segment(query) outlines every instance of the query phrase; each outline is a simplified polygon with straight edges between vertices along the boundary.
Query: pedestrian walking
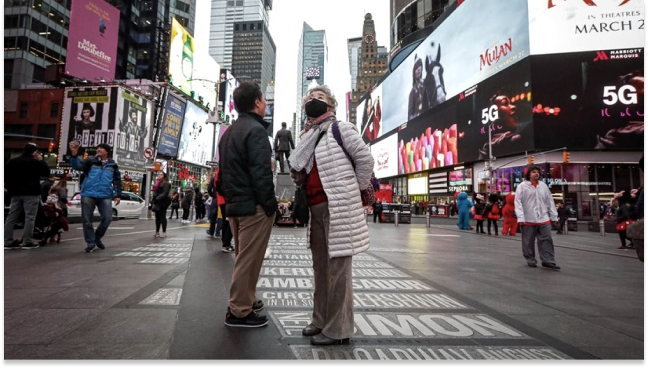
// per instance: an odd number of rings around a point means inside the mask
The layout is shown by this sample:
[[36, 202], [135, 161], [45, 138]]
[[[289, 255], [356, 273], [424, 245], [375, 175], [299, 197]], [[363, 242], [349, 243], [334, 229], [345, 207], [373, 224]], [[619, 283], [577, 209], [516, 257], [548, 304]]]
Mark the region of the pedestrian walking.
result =
[[177, 218], [178, 220], [179, 216], [178, 210], [180, 206], [180, 195], [176, 192], [174, 192], [171, 198], [171, 213], [169, 219], [172, 219], [174, 211], [176, 215], [176, 220]]
[[[154, 197], [152, 203], [152, 210], [155, 216], [155, 232], [154, 237], [159, 237], [166, 238], [167, 223], [166, 212], [171, 203], [170, 190], [171, 192], [171, 185], [165, 172], [159, 170], [153, 190]], [[160, 227], [162, 227], [162, 232], [160, 235]]]
[[557, 234], [564, 234], [564, 232], [565, 224], [568, 218], [568, 210], [564, 207], [564, 203], [561, 201], [557, 203], [557, 209], [559, 224], [559, 228], [557, 232]]
[[484, 197], [482, 194], [477, 193], [474, 198], [475, 202], [473, 209], [473, 214], [476, 221], [476, 233], [486, 234], [483, 227], [484, 219], [483, 213], [484, 211], [485, 205], [483, 201]]
[[217, 191], [225, 198], [225, 210], [223, 215], [229, 219], [234, 241], [236, 254], [225, 325], [235, 327], [261, 327], [268, 324], [267, 316], [256, 313], [263, 308], [263, 303], [256, 299], [256, 286], [270, 235], [277, 205], [271, 165], [271, 147], [266, 130], [269, 125], [263, 119], [267, 103], [258, 84], [243, 82], [234, 91], [234, 104], [240, 116], [223, 135], [219, 144], [220, 170], [216, 186]]
[[199, 188], [197, 186], [194, 190], [194, 198], [195, 218], [195, 222], [198, 223], [202, 222], [205, 216], [205, 205], [204, 200]]
[[305, 184], [310, 216], [310, 224], [307, 231], [308, 245], [311, 249], [314, 273], [314, 303], [311, 323], [302, 330], [302, 334], [311, 337], [311, 344], [316, 345], [348, 344], [354, 330], [352, 269], [352, 256], [367, 250], [370, 246], [368, 229], [360, 190], [369, 186], [375, 161], [354, 125], [346, 122], [338, 122], [335, 113], [337, 102], [328, 86], [322, 85], [311, 89], [303, 100], [303, 106], [307, 117], [306, 130], [291, 157], [290, 164], [292, 176], [297, 185]]
[[[21, 155], [8, 161], [5, 166], [4, 176], [7, 192], [11, 197], [10, 209], [6, 219], [4, 233], [4, 243], [5, 249], [33, 249], [39, 247], [38, 243], [33, 243], [33, 233], [36, 216], [41, 199], [40, 177], [49, 177], [50, 171], [35, 143], [27, 143]], [[25, 218], [22, 241], [13, 238], [14, 226], [24, 211]]]
[[[109, 157], [112, 149], [109, 145], [102, 143], [97, 146], [96, 155], [80, 161], [77, 157], [79, 146], [73, 140], [69, 145], [71, 154], [70, 165], [75, 169], [83, 172], [85, 178], [81, 187], [81, 201], [84, 239], [86, 243], [85, 252], [94, 252], [95, 246], [105, 250], [105, 246], [101, 240], [105, 234], [112, 220], [112, 207], [111, 203], [114, 199], [115, 205], [119, 204], [122, 191], [121, 184], [121, 176], [117, 165], [113, 159]], [[98, 210], [101, 220], [95, 231], [92, 221], [95, 206]]]
[[[626, 249], [634, 249], [633, 240], [628, 238], [626, 233], [628, 226], [636, 221], [638, 217], [636, 208], [632, 201], [629, 191], [624, 191], [617, 193], [614, 197], [618, 203], [618, 207], [616, 211], [616, 223], [617, 221], [616, 229], [618, 232], [621, 244], [617, 249], [621, 250]], [[627, 246], [626, 244], [627, 240], [631, 240]]]
[[41, 200], [44, 204], [47, 200], [48, 195], [49, 197], [50, 191], [55, 182], [56, 178], [54, 175], [50, 174], [47, 179], [42, 182], [41, 185]]
[[382, 215], [383, 209], [382, 204], [379, 199], [376, 199], [375, 203], [372, 205], [373, 209], [373, 222], [376, 223], [376, 218], [378, 218], [379, 223], [382, 223]]
[[561, 269], [557, 265], [555, 259], [551, 228], [551, 221], [557, 221], [557, 213], [551, 193], [546, 184], [540, 181], [541, 169], [535, 165], [529, 165], [525, 174], [525, 180], [517, 188], [515, 198], [515, 212], [522, 231], [522, 251], [529, 267], [537, 267], [537, 262], [535, 256], [535, 243], [537, 238], [538, 252], [541, 260], [542, 266], [554, 270]]
[[183, 223], [190, 223], [189, 216], [190, 216], [190, 212], [193, 201], [193, 190], [190, 188], [186, 188], [185, 191], [184, 195], [181, 201], [181, 206], [183, 210], [182, 224]]

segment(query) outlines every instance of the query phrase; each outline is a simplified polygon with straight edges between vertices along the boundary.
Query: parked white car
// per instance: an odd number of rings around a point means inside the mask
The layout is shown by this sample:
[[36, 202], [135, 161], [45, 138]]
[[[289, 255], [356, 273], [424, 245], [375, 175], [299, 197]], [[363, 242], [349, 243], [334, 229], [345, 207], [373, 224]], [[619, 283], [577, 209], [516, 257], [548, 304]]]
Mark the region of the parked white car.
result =
[[[145, 205], [144, 199], [134, 193], [128, 192], [122, 192], [120, 199], [120, 203], [116, 206], [114, 201], [112, 201], [112, 209], [113, 217], [132, 217], [139, 218]], [[81, 217], [81, 197], [79, 191], [73, 195], [71, 200], [68, 201], [68, 217]], [[98, 210], [95, 207], [94, 216], [99, 216]]]

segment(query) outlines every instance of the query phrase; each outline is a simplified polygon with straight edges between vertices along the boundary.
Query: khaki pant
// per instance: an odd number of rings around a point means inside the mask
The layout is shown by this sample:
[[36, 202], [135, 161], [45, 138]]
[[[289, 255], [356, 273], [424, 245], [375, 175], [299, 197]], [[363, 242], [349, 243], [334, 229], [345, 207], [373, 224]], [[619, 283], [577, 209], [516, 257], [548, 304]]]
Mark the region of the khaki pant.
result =
[[311, 218], [310, 223], [310, 247], [312, 254], [314, 273], [314, 306], [312, 324], [316, 327], [321, 329], [324, 336], [333, 339], [342, 339], [352, 337], [354, 330], [353, 299], [352, 270], [352, 256], [344, 257], [329, 258], [328, 249], [329, 224], [330, 218], [327, 202], [310, 207]]
[[233, 217], [229, 219], [234, 241], [236, 255], [230, 291], [229, 306], [231, 312], [237, 317], [242, 318], [248, 315], [252, 310], [252, 305], [256, 300], [256, 286], [266, 249], [271, 233], [274, 216], [268, 217], [262, 207], [257, 205], [255, 215], [242, 217]]

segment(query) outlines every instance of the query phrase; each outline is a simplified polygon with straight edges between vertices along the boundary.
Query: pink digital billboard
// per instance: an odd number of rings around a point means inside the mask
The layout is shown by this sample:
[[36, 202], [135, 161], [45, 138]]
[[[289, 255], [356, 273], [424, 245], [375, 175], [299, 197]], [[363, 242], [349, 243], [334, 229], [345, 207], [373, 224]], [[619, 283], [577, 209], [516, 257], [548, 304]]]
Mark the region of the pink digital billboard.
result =
[[114, 78], [115, 71], [120, 11], [103, 0], [72, 0], [66, 64], [66, 73], [73, 76], [94, 81], [101, 78], [108, 80]]

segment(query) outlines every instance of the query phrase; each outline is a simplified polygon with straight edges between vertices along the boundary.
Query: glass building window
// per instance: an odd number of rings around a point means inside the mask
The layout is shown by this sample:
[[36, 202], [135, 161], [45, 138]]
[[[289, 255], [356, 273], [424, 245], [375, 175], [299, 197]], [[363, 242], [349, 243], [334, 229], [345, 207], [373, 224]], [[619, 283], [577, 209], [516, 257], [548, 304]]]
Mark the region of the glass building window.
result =
[[54, 118], [58, 117], [59, 113], [59, 109], [60, 105], [58, 102], [55, 102], [51, 104], [50, 109], [50, 117], [53, 118]]
[[19, 115], [21, 118], [25, 118], [27, 116], [28, 108], [28, 103], [24, 102], [20, 104], [20, 110]]

